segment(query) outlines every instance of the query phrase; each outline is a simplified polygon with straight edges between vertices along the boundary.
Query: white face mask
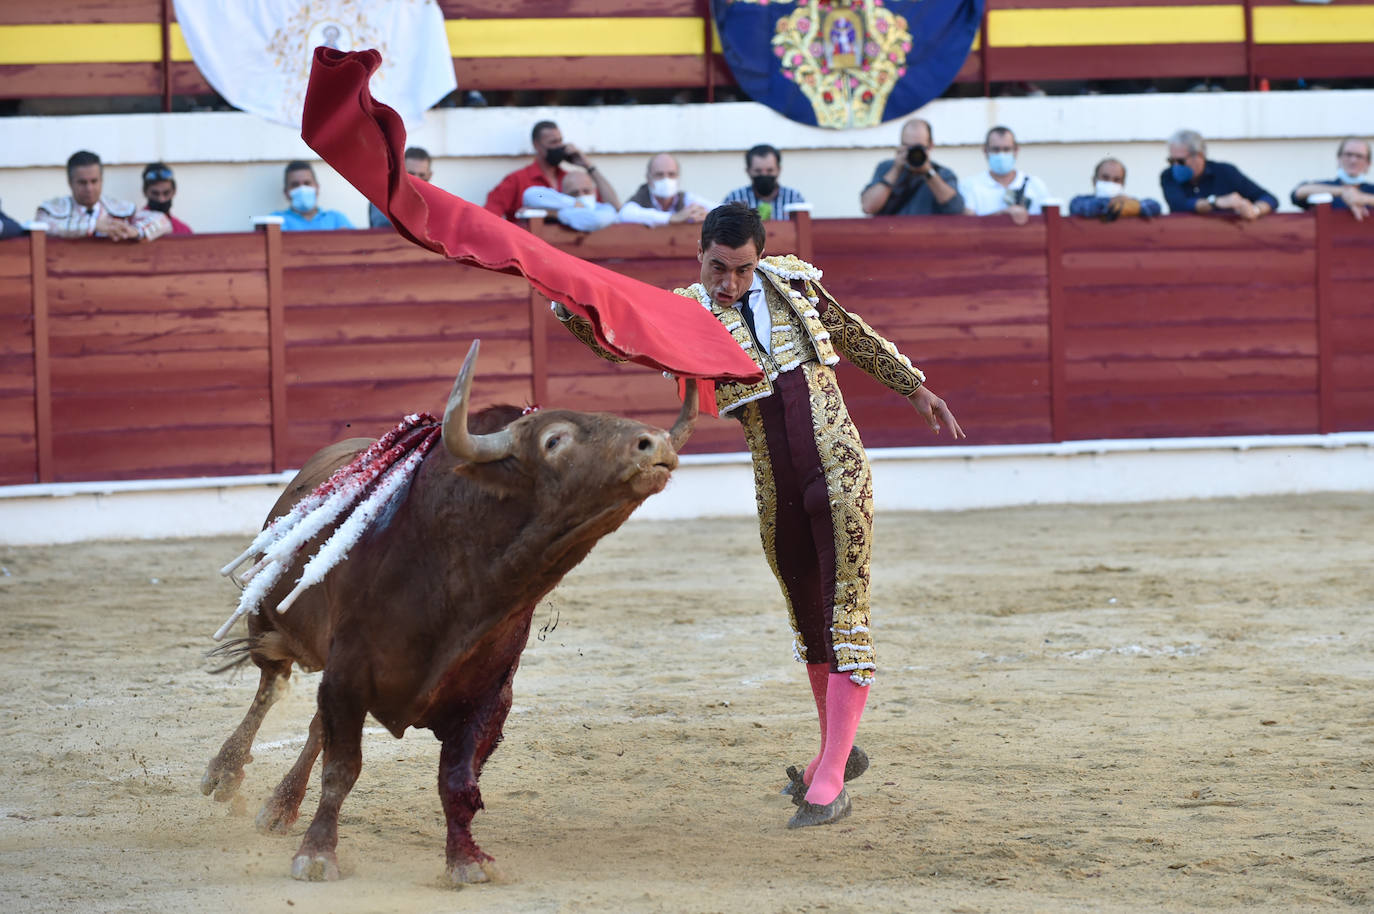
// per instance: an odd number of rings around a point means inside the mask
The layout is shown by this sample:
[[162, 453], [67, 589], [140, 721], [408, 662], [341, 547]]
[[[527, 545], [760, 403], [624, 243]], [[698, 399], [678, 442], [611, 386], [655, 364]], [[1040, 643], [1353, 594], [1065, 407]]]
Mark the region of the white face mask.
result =
[[1342, 183], [1350, 185], [1357, 185], [1361, 183], [1363, 175], [1356, 175], [1346, 172], [1343, 168], [1338, 171], [1338, 178]]
[[591, 194], [582, 194], [575, 197], [577, 207], [591, 209], [597, 205], [597, 199], [595, 193]]
[[660, 199], [668, 199], [676, 197], [679, 189], [678, 180], [674, 178], [665, 177], [653, 181], [650, 185], [650, 190], [652, 195]]
[[1102, 197], [1113, 198], [1124, 193], [1124, 185], [1119, 183], [1099, 180], [1095, 182], [1095, 193], [1097, 197]]

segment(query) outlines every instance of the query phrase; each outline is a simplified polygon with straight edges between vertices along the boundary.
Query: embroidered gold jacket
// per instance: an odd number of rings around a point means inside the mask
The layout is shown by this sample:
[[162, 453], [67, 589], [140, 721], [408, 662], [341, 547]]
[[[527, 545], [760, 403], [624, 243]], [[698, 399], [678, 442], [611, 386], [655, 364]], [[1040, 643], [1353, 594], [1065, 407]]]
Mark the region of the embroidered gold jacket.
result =
[[[711, 311], [765, 373], [760, 382], [716, 381], [715, 388], [717, 407], [722, 417], [746, 403], [771, 395], [777, 375], [815, 359], [829, 366], [838, 362], [837, 352], [884, 385], [906, 397], [923, 385], [926, 376], [861, 318], [841, 307], [820, 283], [822, 271], [792, 255], [767, 257], [760, 261], [759, 270], [772, 322], [769, 352], [760, 350], [738, 307], [717, 305], [699, 283], [674, 293], [696, 299]], [[563, 320], [571, 332], [605, 360], [622, 361], [597, 345], [589, 321], [572, 315]]]

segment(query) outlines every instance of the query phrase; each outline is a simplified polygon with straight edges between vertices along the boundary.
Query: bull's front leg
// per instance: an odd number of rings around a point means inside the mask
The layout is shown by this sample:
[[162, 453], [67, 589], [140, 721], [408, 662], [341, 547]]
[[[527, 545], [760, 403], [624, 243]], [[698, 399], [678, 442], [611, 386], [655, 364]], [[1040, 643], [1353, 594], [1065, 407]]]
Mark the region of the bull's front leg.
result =
[[506, 673], [498, 688], [461, 720], [452, 721], [452, 730], [436, 731], [442, 741], [438, 785], [447, 824], [446, 861], [449, 879], [455, 885], [488, 882], [495, 874], [492, 857], [481, 850], [471, 835], [470, 826], [476, 811], [483, 807], [478, 781], [483, 765], [500, 740], [503, 726], [512, 704], [512, 683], [514, 672], [514, 667]]
[[252, 761], [251, 750], [253, 741], [268, 711], [284, 692], [291, 670], [291, 661], [265, 662], [261, 665], [259, 687], [243, 720], [222, 746], [218, 754], [210, 761], [201, 783], [202, 794], [212, 794], [217, 801], [226, 802], [235, 795], [245, 777], [244, 766]]
[[319, 690], [318, 708], [324, 757], [321, 796], [316, 813], [293, 860], [292, 878], [310, 881], [338, 880], [340, 876], [337, 858], [338, 819], [341, 806], [360, 773], [362, 760], [361, 747], [362, 728], [366, 712], [366, 701], [340, 676], [327, 668]]
[[262, 833], [285, 834], [298, 819], [300, 806], [307, 788], [310, 774], [322, 748], [322, 730], [321, 715], [317, 712], [311, 720], [307, 741], [296, 762], [264, 804], [257, 816], [255, 826]]

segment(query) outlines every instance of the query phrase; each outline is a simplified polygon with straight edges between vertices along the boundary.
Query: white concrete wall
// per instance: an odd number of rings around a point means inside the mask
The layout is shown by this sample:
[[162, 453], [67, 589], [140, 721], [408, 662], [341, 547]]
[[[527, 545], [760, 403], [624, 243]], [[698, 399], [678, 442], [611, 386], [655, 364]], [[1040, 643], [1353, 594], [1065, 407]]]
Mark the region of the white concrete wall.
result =
[[[1086, 441], [1053, 444], [871, 450], [877, 510], [958, 510], [1032, 504], [1092, 504], [1341, 491], [1374, 493], [1374, 433], [1345, 433], [1333, 435]], [[0, 487], [0, 545], [32, 545], [106, 539], [137, 539], [255, 533], [293, 473], [268, 476]], [[749, 516], [754, 513], [753, 480], [748, 454], [686, 455], [665, 492], [650, 498], [631, 520], [681, 519], [720, 516]]]
[[[1088, 190], [1092, 166], [1106, 154], [1121, 158], [1128, 168], [1128, 190], [1159, 197], [1158, 175], [1164, 166], [1164, 138], [1179, 126], [1197, 129], [1209, 139], [1211, 157], [1234, 163], [1287, 204], [1287, 194], [1299, 181], [1335, 174], [1335, 148], [1340, 136], [1371, 129], [1368, 113], [1374, 109], [1374, 90], [939, 100], [919, 113], [934, 123], [939, 161], [966, 176], [984, 167], [980, 146], [988, 126], [1005, 123], [1017, 131], [1022, 147], [1021, 167], [1043, 178], [1063, 201]], [[685, 187], [716, 198], [744, 183], [742, 151], [757, 142], [769, 142], [784, 150], [783, 181], [803, 191], [818, 218], [859, 216], [858, 192], [897, 141], [898, 123], [863, 130], [830, 131], [798, 125], [753, 102], [713, 105], [455, 109], [432, 110], [410, 141], [435, 155], [435, 183], [479, 204], [502, 175], [529, 162], [529, 128], [540, 119], [556, 120], [567, 138], [592, 154], [623, 197], [636, 190], [648, 155], [666, 149], [682, 152]], [[292, 158], [315, 158], [295, 132], [238, 112], [6, 118], [0, 151], [0, 207], [22, 222], [44, 198], [66, 192], [64, 161], [76, 149], [91, 149], [107, 162], [107, 194], [141, 200], [138, 174], [145, 163], [163, 159], [177, 170], [179, 190], [174, 212], [199, 231], [247, 231], [250, 217], [286, 206], [281, 191], [281, 167]], [[320, 169], [322, 205], [342, 210], [355, 224], [365, 225], [366, 201], [329, 169]]]

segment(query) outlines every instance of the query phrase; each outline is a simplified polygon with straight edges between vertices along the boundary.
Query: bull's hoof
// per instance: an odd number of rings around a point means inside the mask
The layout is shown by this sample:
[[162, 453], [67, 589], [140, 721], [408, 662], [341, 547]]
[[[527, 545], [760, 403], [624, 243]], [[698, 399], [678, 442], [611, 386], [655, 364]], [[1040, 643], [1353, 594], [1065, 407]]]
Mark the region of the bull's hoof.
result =
[[297, 880], [315, 882], [340, 880], [341, 876], [336, 856], [333, 852], [323, 852], [316, 854], [300, 854], [295, 857], [292, 864], [292, 877]]
[[848, 816], [851, 811], [851, 802], [846, 790], [842, 788], [839, 794], [831, 803], [824, 805], [810, 803], [803, 800], [797, 811], [786, 826], [790, 829], [831, 824]]
[[468, 861], [450, 866], [447, 873], [450, 883], [455, 886], [472, 885], [494, 881], [498, 879], [498, 873], [492, 860]]
[[268, 799], [258, 813], [255, 819], [255, 829], [260, 833], [265, 834], [286, 835], [299, 816], [299, 808], [284, 808], [274, 797]]
[[232, 770], [220, 764], [218, 758], [212, 760], [203, 777], [200, 786], [203, 795], [214, 795], [215, 801], [226, 802], [236, 794], [245, 777], [245, 773], [242, 767]]
[[[781, 790], [782, 794], [790, 797], [794, 805], [801, 806], [808, 788], [803, 779], [803, 772], [795, 766], [789, 766], [786, 770], [789, 781]], [[843, 779], [846, 783], [859, 777], [868, 770], [870, 762], [866, 752], [857, 746], [852, 746], [844, 771]]]

